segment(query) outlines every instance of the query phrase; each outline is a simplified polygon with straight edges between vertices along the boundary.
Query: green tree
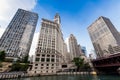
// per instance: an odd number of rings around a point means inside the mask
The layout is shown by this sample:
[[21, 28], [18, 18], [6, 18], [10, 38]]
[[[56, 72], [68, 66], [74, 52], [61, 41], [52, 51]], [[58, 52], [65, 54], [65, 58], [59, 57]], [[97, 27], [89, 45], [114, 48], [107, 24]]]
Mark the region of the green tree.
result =
[[11, 71], [20, 71], [21, 66], [19, 62], [15, 62], [17, 63], [13, 63], [13, 65], [11, 67]]
[[0, 51], [0, 61], [4, 61], [5, 59], [5, 51]]
[[84, 65], [84, 59], [79, 57], [77, 57], [73, 59], [73, 61], [77, 67], [77, 71], [81, 71], [79, 70], [82, 69]]
[[28, 60], [29, 55], [27, 55], [23, 58], [22, 62], [25, 63], [29, 63]]
[[0, 63], [0, 67], [2, 67], [3, 66], [1, 61]]
[[89, 64], [90, 63], [84, 63], [84, 65], [83, 69], [89, 71], [91, 70], [91, 68]]
[[23, 64], [23, 63], [16, 62], [15, 64], [14, 62], [11, 68], [11, 71], [27, 71], [27, 70], [29, 66], [29, 64], [27, 63]]
[[88, 62], [87, 64], [84, 60], [84, 58], [79, 57], [75, 57], [73, 60], [73, 61], [77, 67], [77, 71], [84, 70], [90, 70], [90, 66]]

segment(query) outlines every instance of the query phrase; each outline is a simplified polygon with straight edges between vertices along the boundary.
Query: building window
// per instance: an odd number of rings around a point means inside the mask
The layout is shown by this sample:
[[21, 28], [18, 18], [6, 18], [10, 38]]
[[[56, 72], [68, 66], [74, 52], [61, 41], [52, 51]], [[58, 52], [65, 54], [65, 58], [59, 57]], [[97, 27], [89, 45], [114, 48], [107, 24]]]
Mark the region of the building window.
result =
[[38, 64], [35, 64], [35, 66], [38, 66]]
[[39, 61], [39, 58], [36, 58], [36, 61]]
[[51, 59], [51, 62], [54, 62], [54, 59]]
[[41, 64], [41, 66], [44, 66], [44, 64]]
[[40, 54], [37, 54], [37, 56], [40, 56]]
[[54, 57], [54, 55], [51, 56]]
[[37, 69], [37, 67], [34, 68]]
[[59, 62], [59, 59], [56, 59], [56, 62]]
[[49, 64], [46, 65], [49, 66]]
[[54, 64], [51, 65], [54, 66]]
[[41, 62], [44, 62], [45, 60], [45, 58], [41, 58]]
[[50, 62], [50, 59], [48, 58], [47, 57], [46, 62]]
[[54, 69], [54, 67], [51, 67], [51, 69]]
[[50, 57], [50, 55], [47, 55], [47, 57]]
[[45, 54], [42, 54], [42, 57], [45, 57]]

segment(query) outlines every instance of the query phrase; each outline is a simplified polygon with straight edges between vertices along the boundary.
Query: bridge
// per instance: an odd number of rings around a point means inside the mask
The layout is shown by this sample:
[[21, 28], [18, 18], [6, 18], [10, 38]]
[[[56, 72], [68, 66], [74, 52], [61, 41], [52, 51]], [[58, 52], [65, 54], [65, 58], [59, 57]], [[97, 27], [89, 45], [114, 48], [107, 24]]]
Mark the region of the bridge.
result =
[[118, 54], [114, 54], [109, 56], [98, 58], [90, 61], [92, 62], [95, 69], [99, 72], [111, 73], [115, 73], [118, 72], [120, 65], [120, 53], [116, 53]]

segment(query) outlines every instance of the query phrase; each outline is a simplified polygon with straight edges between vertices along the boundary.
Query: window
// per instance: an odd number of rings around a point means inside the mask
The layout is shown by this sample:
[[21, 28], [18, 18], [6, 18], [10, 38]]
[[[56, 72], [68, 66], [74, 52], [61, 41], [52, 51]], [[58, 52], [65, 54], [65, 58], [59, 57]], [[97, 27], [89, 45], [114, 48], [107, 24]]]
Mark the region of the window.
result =
[[41, 64], [41, 66], [44, 66], [44, 64]]
[[54, 55], [51, 56], [54, 57]]
[[54, 67], [51, 67], [51, 69], [54, 69]]
[[37, 54], [37, 56], [40, 56], [40, 54]]
[[49, 66], [49, 64], [46, 65]]
[[50, 57], [50, 55], [47, 55], [47, 57]]
[[45, 54], [43, 54], [42, 57], [45, 57]]
[[41, 58], [41, 62], [44, 62], [45, 60], [45, 58]]
[[54, 64], [51, 65], [54, 66]]
[[54, 59], [51, 59], [51, 62], [54, 62]]
[[67, 68], [67, 65], [62, 65], [62, 68]]
[[35, 64], [35, 66], [38, 66], [38, 64]]
[[48, 58], [45, 60], [48, 62], [50, 62], [50, 59]]
[[37, 67], [34, 68], [37, 69]]
[[59, 62], [59, 59], [56, 59], [56, 62]]
[[39, 58], [36, 58], [36, 61], [39, 61]]

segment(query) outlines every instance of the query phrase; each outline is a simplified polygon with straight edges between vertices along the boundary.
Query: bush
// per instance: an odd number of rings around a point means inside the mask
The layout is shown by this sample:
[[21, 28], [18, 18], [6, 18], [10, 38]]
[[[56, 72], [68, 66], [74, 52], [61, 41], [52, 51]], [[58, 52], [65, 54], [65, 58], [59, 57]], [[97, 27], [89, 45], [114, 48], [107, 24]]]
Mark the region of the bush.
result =
[[86, 63], [83, 58], [79, 57], [75, 57], [73, 60], [73, 61], [77, 67], [77, 71], [87, 71], [91, 70], [89, 63]]
[[2, 67], [3, 66], [1, 61], [0, 63], [0, 67]]
[[0, 61], [4, 61], [5, 59], [5, 51], [0, 51]]
[[22, 64], [18, 62], [14, 63], [13, 64], [11, 67], [12, 68], [11, 71], [27, 71], [27, 70], [29, 66], [27, 63], [23, 64]]

